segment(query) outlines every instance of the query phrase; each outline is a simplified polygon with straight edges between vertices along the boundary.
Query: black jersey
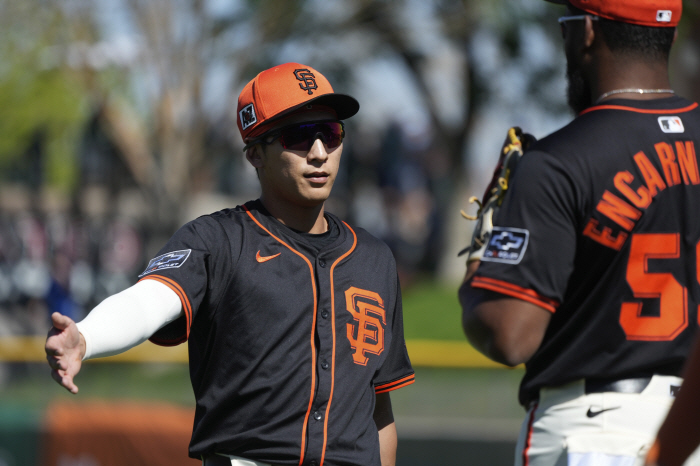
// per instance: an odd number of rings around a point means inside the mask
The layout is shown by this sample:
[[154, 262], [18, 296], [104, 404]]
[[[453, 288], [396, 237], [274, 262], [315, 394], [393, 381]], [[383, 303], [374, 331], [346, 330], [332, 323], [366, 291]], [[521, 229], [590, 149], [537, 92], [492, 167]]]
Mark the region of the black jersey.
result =
[[617, 99], [589, 109], [564, 128], [535, 144], [523, 157], [502, 206], [494, 221], [495, 229], [472, 285], [535, 303], [553, 313], [541, 346], [526, 365], [526, 374], [521, 385], [520, 399], [523, 404], [536, 397], [539, 387], [559, 385], [585, 378], [620, 378], [652, 374], [679, 375], [697, 327], [700, 296], [700, 178], [697, 156], [700, 144], [700, 112], [698, 105], [677, 97], [644, 101]]
[[189, 456], [197, 458], [204, 454], [223, 453], [269, 463], [289, 465], [380, 465], [378, 434], [373, 418], [375, 395], [413, 383], [414, 377], [404, 342], [400, 290], [394, 259], [387, 246], [361, 229], [352, 228], [331, 214], [325, 214], [337, 239], [319, 249], [310, 244], [307, 237], [287, 227], [266, 213], [258, 201], [198, 218], [180, 229], [149, 265], [142, 278], [159, 280], [180, 295], [186, 316], [164, 327], [150, 339], [158, 344], [176, 344], [188, 339], [191, 380], [197, 404]]

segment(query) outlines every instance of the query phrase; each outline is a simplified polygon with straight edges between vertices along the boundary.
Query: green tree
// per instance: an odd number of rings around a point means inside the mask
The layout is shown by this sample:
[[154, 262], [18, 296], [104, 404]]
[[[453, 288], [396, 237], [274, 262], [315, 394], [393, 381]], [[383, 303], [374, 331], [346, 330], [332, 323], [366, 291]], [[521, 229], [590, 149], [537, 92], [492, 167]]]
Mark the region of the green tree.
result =
[[66, 66], [53, 63], [54, 55], [59, 48], [57, 42], [63, 30], [64, 15], [50, 3], [22, 2], [3, 0], [0, 4], [0, 106], [0, 169], [5, 175], [1, 179], [10, 177], [9, 167], [23, 164], [21, 157], [38, 133], [43, 135], [46, 161], [46, 182], [67, 191], [75, 180], [75, 147], [86, 116], [87, 102], [74, 72]]

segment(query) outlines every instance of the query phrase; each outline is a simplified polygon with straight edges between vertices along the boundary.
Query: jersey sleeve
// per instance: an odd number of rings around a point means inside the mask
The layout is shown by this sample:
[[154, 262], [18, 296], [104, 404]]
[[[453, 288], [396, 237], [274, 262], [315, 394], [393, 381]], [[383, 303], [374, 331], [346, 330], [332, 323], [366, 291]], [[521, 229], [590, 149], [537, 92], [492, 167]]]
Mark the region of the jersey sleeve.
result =
[[391, 325], [391, 342], [388, 350], [389, 352], [384, 362], [375, 375], [373, 381], [376, 394], [388, 392], [398, 389], [411, 384], [415, 381], [415, 374], [410, 362], [405, 342], [403, 327], [402, 302], [399, 283], [397, 277], [397, 293], [396, 302]]
[[148, 339], [153, 343], [164, 346], [175, 346], [187, 340], [194, 317], [207, 299], [211, 299], [207, 292], [211, 288], [216, 277], [226, 277], [231, 275], [225, 272], [231, 262], [225, 259], [231, 255], [222, 249], [222, 245], [228, 244], [222, 226], [208, 215], [197, 219], [181, 227], [150, 262], [143, 273], [139, 276], [139, 280], [155, 280], [167, 286], [177, 294], [182, 304], [183, 316], [166, 325], [156, 332]]
[[493, 233], [471, 286], [496, 292], [532, 303], [552, 312], [556, 311], [564, 296], [569, 278], [573, 269], [576, 252], [577, 228], [577, 188], [573, 176], [551, 155], [543, 152], [533, 151], [524, 155], [501, 207], [494, 219]]

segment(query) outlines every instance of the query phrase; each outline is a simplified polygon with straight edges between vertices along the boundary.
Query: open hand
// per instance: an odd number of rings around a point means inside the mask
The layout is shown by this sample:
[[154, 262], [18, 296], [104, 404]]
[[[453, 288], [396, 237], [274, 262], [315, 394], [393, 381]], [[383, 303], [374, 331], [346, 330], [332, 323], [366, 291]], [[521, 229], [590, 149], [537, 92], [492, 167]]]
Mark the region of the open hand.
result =
[[48, 334], [45, 346], [48, 363], [52, 370], [51, 374], [53, 379], [72, 393], [76, 394], [78, 389], [73, 380], [80, 370], [86, 349], [84, 337], [80, 333], [74, 321], [68, 317], [56, 312], [51, 315], [53, 326]]

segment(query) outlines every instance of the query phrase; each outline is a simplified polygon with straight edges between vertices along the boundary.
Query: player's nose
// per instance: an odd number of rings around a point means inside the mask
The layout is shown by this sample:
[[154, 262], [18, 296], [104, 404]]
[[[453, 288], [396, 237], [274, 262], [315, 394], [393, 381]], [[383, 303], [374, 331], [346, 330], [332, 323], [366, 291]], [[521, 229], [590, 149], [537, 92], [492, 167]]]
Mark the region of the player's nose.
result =
[[308, 153], [307, 157], [311, 160], [315, 160], [324, 161], [328, 159], [328, 153], [326, 148], [321, 138], [317, 137], [314, 141]]

